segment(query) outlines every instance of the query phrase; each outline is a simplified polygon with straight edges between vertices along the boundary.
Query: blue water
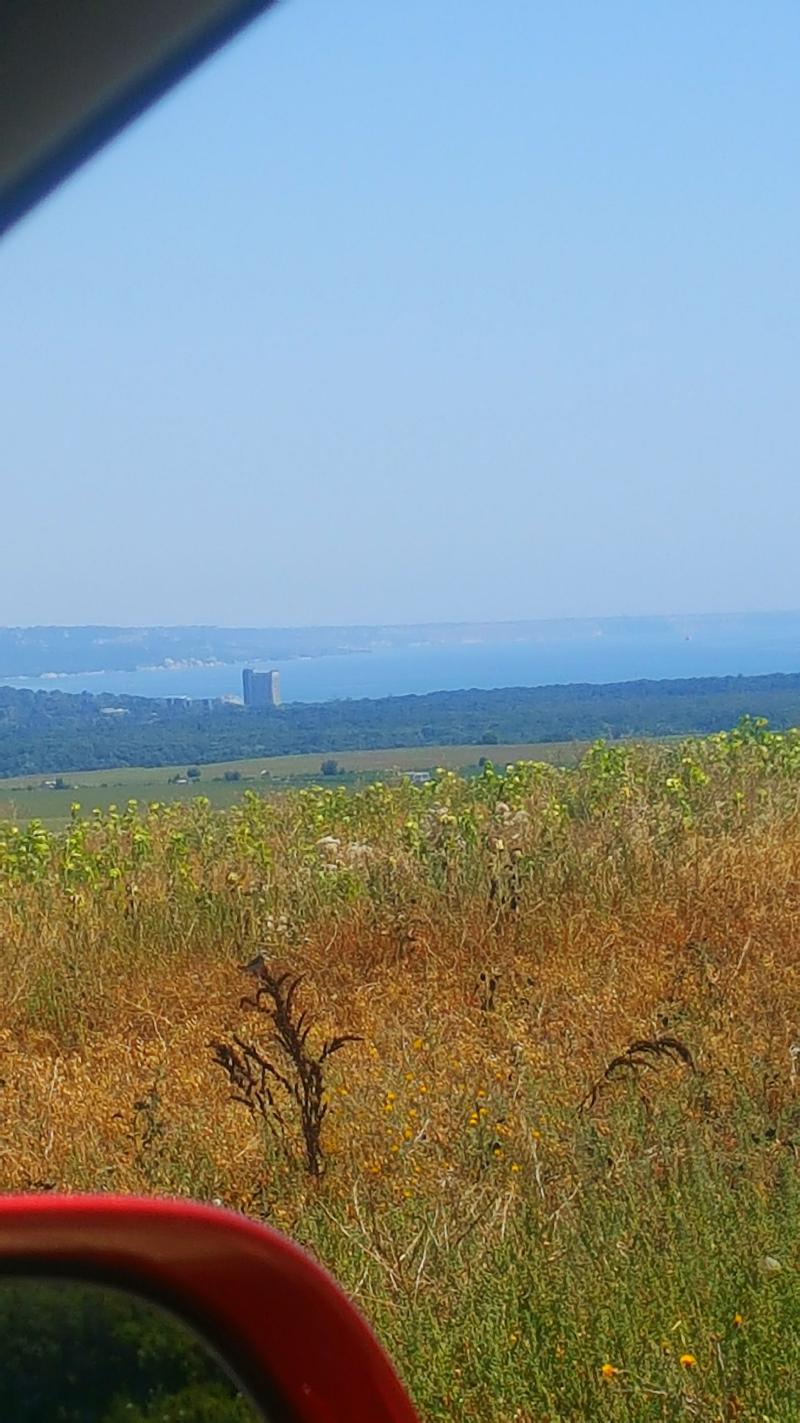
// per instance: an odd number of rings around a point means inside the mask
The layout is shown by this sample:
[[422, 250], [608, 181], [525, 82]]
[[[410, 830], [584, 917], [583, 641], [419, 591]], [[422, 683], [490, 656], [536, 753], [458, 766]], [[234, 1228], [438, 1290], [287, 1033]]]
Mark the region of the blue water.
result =
[[[443, 690], [672, 678], [799, 671], [800, 667], [800, 636], [766, 637], [739, 645], [720, 637], [669, 638], [613, 637], [604, 635], [563, 641], [409, 647], [270, 663], [281, 671], [282, 700], [311, 702], [342, 698], [378, 697]], [[9, 686], [51, 690], [124, 693], [156, 697], [172, 696], [213, 697], [241, 695], [241, 666], [223, 666], [98, 673], [29, 679], [6, 679]]]

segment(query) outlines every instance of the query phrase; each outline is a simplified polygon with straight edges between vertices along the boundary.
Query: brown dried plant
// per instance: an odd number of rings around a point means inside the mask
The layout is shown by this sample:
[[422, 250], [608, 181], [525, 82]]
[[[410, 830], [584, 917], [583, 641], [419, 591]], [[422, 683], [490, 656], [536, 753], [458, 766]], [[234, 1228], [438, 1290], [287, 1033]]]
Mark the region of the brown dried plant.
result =
[[681, 1064], [694, 1074], [697, 1070], [692, 1053], [685, 1043], [672, 1036], [662, 1035], [652, 1039], [640, 1039], [633, 1042], [621, 1053], [610, 1060], [600, 1078], [596, 1080], [580, 1103], [579, 1111], [590, 1110], [596, 1103], [603, 1090], [624, 1071], [637, 1076], [643, 1072], [655, 1070], [666, 1061], [676, 1065]]
[[[229, 1040], [210, 1041], [213, 1060], [226, 1073], [232, 1092], [232, 1100], [241, 1103], [255, 1119], [267, 1125], [285, 1144], [292, 1134], [284, 1105], [291, 1104], [299, 1119], [306, 1169], [312, 1177], [320, 1177], [325, 1167], [320, 1134], [328, 1110], [324, 1072], [326, 1062], [346, 1044], [362, 1040], [357, 1034], [341, 1034], [325, 1040], [316, 1055], [308, 1043], [314, 1025], [306, 1009], [298, 1012], [295, 999], [304, 975], [274, 974], [260, 953], [243, 969], [258, 981], [254, 995], [240, 1001], [268, 1021], [267, 1035], [273, 1050], [245, 1040], [239, 1033], [231, 1033]], [[274, 1058], [274, 1048], [278, 1053], [277, 1063]]]

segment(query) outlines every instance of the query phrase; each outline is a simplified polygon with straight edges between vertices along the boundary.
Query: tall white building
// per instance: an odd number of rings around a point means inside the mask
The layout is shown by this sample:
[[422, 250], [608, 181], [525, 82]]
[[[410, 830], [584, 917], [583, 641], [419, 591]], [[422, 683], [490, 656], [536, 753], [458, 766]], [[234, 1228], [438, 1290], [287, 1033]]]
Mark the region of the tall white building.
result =
[[255, 708], [277, 707], [281, 704], [280, 693], [280, 676], [278, 670], [271, 670], [267, 672], [257, 672], [249, 668], [244, 668], [242, 674], [243, 696], [245, 706]]

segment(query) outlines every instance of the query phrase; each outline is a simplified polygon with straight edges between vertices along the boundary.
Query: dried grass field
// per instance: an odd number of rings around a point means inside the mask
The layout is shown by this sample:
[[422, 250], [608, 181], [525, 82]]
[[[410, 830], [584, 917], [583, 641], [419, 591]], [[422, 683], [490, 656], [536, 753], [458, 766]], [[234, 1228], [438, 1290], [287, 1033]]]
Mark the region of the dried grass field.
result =
[[487, 768], [470, 780], [445, 770], [427, 783], [298, 790], [267, 798], [248, 792], [235, 806], [140, 804], [74, 817], [66, 830], [8, 824], [0, 829], [0, 1184], [3, 1189], [148, 1191], [220, 1201], [288, 1230], [332, 1270], [366, 1314], [396, 1361], [424, 1419], [530, 1423], [560, 1420], [793, 1420], [800, 1416], [800, 1083], [800, 732], [778, 734], [747, 720], [734, 732], [668, 746], [595, 745], [572, 770], [534, 762]]

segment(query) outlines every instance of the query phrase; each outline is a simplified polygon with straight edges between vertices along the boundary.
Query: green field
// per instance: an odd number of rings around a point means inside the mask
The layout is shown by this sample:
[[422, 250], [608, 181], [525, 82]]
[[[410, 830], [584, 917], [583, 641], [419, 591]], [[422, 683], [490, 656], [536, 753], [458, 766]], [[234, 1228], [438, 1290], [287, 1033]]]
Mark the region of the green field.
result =
[[[69, 819], [71, 803], [77, 801], [84, 811], [123, 804], [130, 800], [170, 802], [188, 800], [203, 794], [218, 808], [230, 806], [248, 789], [268, 793], [320, 782], [322, 761], [334, 758], [340, 770], [330, 783], [359, 785], [371, 779], [400, 777], [410, 771], [444, 768], [462, 770], [475, 769], [482, 757], [501, 765], [522, 760], [538, 760], [565, 766], [576, 764], [586, 743], [569, 742], [440, 746], [333, 753], [325, 756], [315, 753], [215, 763], [200, 767], [200, 778], [185, 781], [187, 766], [130, 767], [101, 771], [73, 772], [63, 775], [64, 788], [56, 789], [45, 784], [56, 777], [26, 777], [0, 783], [0, 821], [24, 823], [37, 818], [54, 828]], [[240, 775], [238, 781], [225, 780], [226, 773]]]

